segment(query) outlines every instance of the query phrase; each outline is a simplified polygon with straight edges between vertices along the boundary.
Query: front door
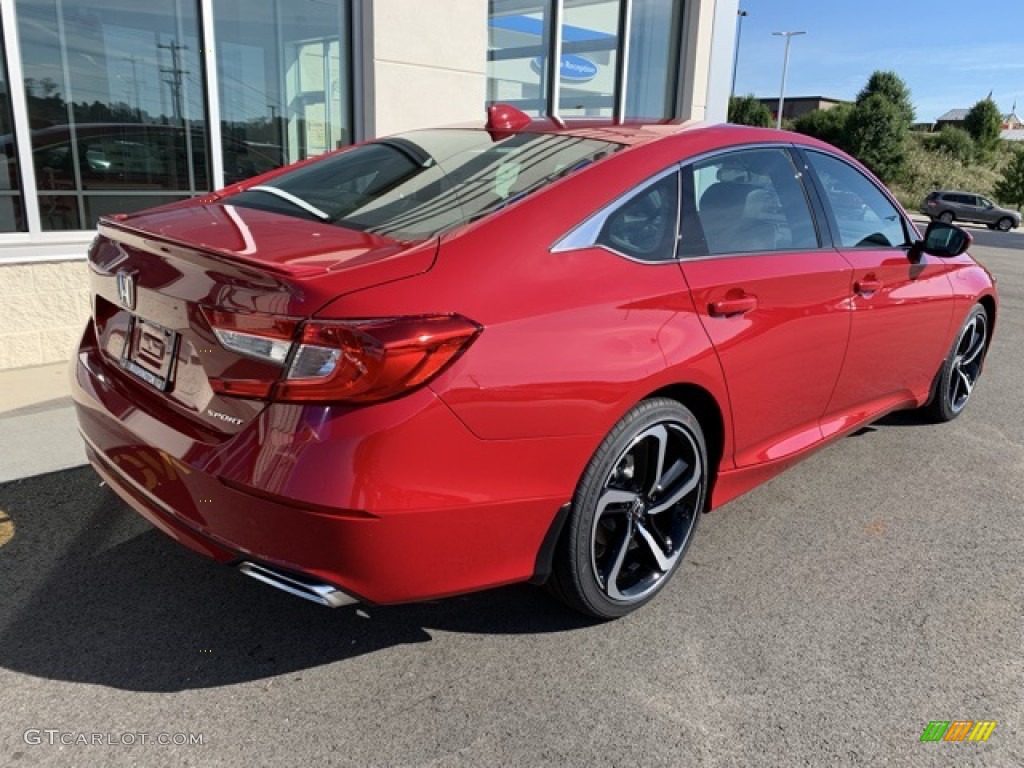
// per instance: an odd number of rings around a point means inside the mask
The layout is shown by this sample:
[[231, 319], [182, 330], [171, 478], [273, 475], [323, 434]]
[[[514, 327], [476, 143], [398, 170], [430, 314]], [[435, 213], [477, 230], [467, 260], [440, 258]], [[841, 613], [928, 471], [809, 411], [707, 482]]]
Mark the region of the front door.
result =
[[822, 424], [826, 435], [838, 432], [892, 407], [909, 404], [928, 392], [946, 352], [948, 329], [953, 317], [953, 292], [947, 274], [951, 267], [943, 259], [925, 254], [915, 263], [908, 256], [913, 230], [895, 205], [874, 182], [856, 168], [833, 155], [808, 150], [805, 154], [822, 190], [837, 248], [853, 268], [852, 323], [850, 342], [842, 372]]

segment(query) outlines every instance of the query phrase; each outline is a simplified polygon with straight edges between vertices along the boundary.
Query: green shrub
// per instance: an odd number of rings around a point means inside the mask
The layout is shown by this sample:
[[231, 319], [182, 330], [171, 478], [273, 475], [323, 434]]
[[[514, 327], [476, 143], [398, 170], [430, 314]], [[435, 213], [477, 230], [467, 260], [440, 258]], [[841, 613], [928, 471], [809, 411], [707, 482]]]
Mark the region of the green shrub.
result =
[[940, 132], [929, 136], [927, 146], [932, 151], [944, 152], [953, 158], [963, 163], [970, 163], [975, 155], [975, 143], [970, 133], [963, 129], [951, 126], [945, 126]]
[[994, 188], [995, 197], [1002, 203], [1016, 206], [1019, 211], [1024, 205], [1024, 149], [1013, 150], [1012, 158], [1005, 168], [1002, 177], [996, 184]]
[[817, 138], [845, 150], [848, 150], [847, 134], [849, 118], [853, 111], [853, 106], [844, 103], [827, 110], [815, 110], [805, 114], [796, 119], [793, 126], [794, 130], [800, 133]]
[[774, 123], [770, 110], [753, 95], [739, 97], [731, 97], [728, 112], [728, 121], [735, 124], [759, 127], [772, 127]]
[[981, 154], [987, 156], [993, 153], [1000, 141], [1002, 118], [999, 110], [992, 98], [986, 98], [976, 103], [967, 114], [964, 121], [965, 127], [974, 139]]
[[906, 162], [906, 146], [909, 132], [904, 115], [898, 106], [879, 93], [868, 96], [863, 102], [856, 104], [849, 118], [847, 133], [848, 151], [887, 183], [891, 183], [898, 178]]

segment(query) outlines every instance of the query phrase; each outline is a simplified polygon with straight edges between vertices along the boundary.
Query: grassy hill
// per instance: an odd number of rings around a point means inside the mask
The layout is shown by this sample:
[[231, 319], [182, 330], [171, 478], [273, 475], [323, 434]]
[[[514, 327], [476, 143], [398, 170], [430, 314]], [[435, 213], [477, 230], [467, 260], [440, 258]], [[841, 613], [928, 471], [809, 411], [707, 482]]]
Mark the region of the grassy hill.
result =
[[946, 151], [929, 148], [929, 134], [911, 133], [908, 137], [907, 161], [899, 180], [888, 186], [908, 211], [917, 212], [924, 199], [930, 192], [940, 189], [954, 189], [968, 191], [986, 196], [1007, 206], [1009, 201], [998, 201], [994, 193], [994, 187], [1002, 175], [1003, 170], [1012, 157], [1012, 148], [1009, 142], [1002, 141], [990, 160], [984, 161], [974, 160], [966, 163]]

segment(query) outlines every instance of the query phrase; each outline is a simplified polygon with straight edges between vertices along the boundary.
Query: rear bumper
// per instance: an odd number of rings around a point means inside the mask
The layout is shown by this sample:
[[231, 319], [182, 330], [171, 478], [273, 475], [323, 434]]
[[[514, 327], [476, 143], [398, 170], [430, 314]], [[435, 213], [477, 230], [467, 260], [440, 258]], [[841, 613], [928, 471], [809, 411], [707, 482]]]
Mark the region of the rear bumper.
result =
[[456, 594], [529, 579], [535, 575], [538, 554], [560, 507], [567, 502], [594, 447], [590, 438], [490, 441], [477, 439], [428, 388], [398, 400], [360, 409], [272, 404], [235, 436], [204, 432], [174, 413], [157, 413], [146, 397], [133, 397], [133, 388], [141, 386], [107, 364], [88, 342], [89, 330], [72, 371], [72, 392], [89, 459], [111, 488], [150, 522], [183, 545], [223, 563], [255, 562], [326, 584], [371, 603], [395, 603]]

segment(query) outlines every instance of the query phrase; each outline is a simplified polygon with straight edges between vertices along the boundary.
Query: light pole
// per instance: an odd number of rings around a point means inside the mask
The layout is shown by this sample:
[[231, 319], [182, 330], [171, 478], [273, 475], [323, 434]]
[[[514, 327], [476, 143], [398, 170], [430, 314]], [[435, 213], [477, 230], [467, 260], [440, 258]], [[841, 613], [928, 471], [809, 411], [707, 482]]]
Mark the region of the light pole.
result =
[[737, 32], [734, 56], [734, 66], [731, 91], [731, 97], [735, 96], [735, 91], [738, 66], [738, 61], [742, 30], [742, 24], [743, 20], [749, 13], [742, 10], [737, 10]]
[[792, 37], [807, 34], [803, 31], [790, 31], [788, 32], [773, 32], [773, 36], [781, 36], [786, 38], [783, 70], [778, 109], [777, 122], [777, 128], [781, 129], [782, 125], [785, 90], [788, 67], [790, 44]]

